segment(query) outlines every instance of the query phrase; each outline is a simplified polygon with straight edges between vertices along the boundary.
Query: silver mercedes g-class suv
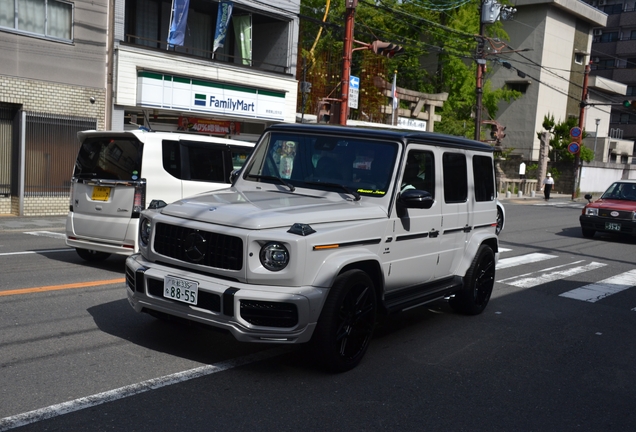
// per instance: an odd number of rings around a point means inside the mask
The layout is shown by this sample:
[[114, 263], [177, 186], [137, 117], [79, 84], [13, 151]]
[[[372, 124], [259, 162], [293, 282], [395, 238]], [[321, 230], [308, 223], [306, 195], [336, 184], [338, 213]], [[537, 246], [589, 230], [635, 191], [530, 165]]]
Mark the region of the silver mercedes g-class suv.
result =
[[144, 211], [140, 217], [139, 252], [126, 260], [127, 297], [133, 309], [160, 317], [174, 316], [228, 330], [240, 341], [286, 344], [307, 343], [331, 371], [346, 371], [356, 366], [365, 354], [373, 334], [377, 314], [402, 311], [446, 298], [454, 310], [471, 316], [482, 312], [490, 300], [498, 255], [496, 190], [492, 146], [462, 138], [437, 134], [312, 125], [280, 124], [267, 129], [242, 169], [233, 175], [233, 186]]

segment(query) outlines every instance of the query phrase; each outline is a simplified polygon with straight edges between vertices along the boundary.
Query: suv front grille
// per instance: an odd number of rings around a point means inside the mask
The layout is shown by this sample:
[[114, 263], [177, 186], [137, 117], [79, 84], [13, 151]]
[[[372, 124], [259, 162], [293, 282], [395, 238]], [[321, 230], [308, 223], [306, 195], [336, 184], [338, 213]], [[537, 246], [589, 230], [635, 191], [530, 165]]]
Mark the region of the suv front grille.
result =
[[243, 242], [241, 238], [232, 236], [162, 223], [157, 223], [154, 241], [154, 250], [159, 254], [182, 261], [225, 270], [241, 270], [243, 263]]
[[633, 215], [633, 211], [618, 211], [618, 216], [611, 216], [611, 213], [615, 210], [609, 209], [600, 208], [598, 213], [600, 217], [604, 217], [608, 218], [613, 219], [632, 220]]

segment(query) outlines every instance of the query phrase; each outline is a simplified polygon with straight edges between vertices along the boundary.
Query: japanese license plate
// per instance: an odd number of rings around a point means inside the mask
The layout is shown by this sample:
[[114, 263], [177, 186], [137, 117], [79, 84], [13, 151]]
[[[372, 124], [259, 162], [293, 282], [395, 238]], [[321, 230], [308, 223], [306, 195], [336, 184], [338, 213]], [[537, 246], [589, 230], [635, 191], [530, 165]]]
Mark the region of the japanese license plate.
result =
[[106, 201], [109, 199], [110, 195], [111, 187], [95, 186], [93, 187], [92, 196], [92, 200], [99, 201]]
[[621, 229], [621, 225], [620, 223], [606, 222], [605, 226], [606, 230], [613, 231], [620, 231]]
[[198, 283], [196, 282], [183, 279], [171, 276], [166, 276], [164, 279], [164, 289], [163, 293], [164, 297], [178, 301], [194, 305], [197, 305], [198, 289]]

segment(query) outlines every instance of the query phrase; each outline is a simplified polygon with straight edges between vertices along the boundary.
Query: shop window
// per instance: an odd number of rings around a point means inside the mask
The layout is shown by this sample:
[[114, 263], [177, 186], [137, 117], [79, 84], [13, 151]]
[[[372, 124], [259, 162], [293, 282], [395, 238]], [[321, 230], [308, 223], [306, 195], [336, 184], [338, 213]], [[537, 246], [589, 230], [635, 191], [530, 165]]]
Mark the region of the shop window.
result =
[[0, 0], [0, 30], [10, 30], [19, 33], [43, 37], [49, 39], [68, 41], [73, 40], [73, 4], [56, 0]]

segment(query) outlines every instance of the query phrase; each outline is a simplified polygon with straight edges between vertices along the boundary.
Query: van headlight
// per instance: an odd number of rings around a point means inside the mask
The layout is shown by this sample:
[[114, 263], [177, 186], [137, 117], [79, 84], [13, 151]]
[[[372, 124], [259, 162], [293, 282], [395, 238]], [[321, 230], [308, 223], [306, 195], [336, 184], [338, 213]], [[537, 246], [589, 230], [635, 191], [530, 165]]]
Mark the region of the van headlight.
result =
[[285, 268], [289, 262], [289, 253], [286, 247], [282, 243], [276, 242], [269, 242], [262, 247], [259, 255], [261, 264], [269, 271], [279, 271]]
[[585, 211], [585, 215], [588, 216], [598, 216], [598, 208], [586, 208]]
[[141, 245], [145, 247], [148, 246], [149, 243], [152, 226], [150, 219], [146, 218], [142, 218], [139, 227], [139, 237]]

